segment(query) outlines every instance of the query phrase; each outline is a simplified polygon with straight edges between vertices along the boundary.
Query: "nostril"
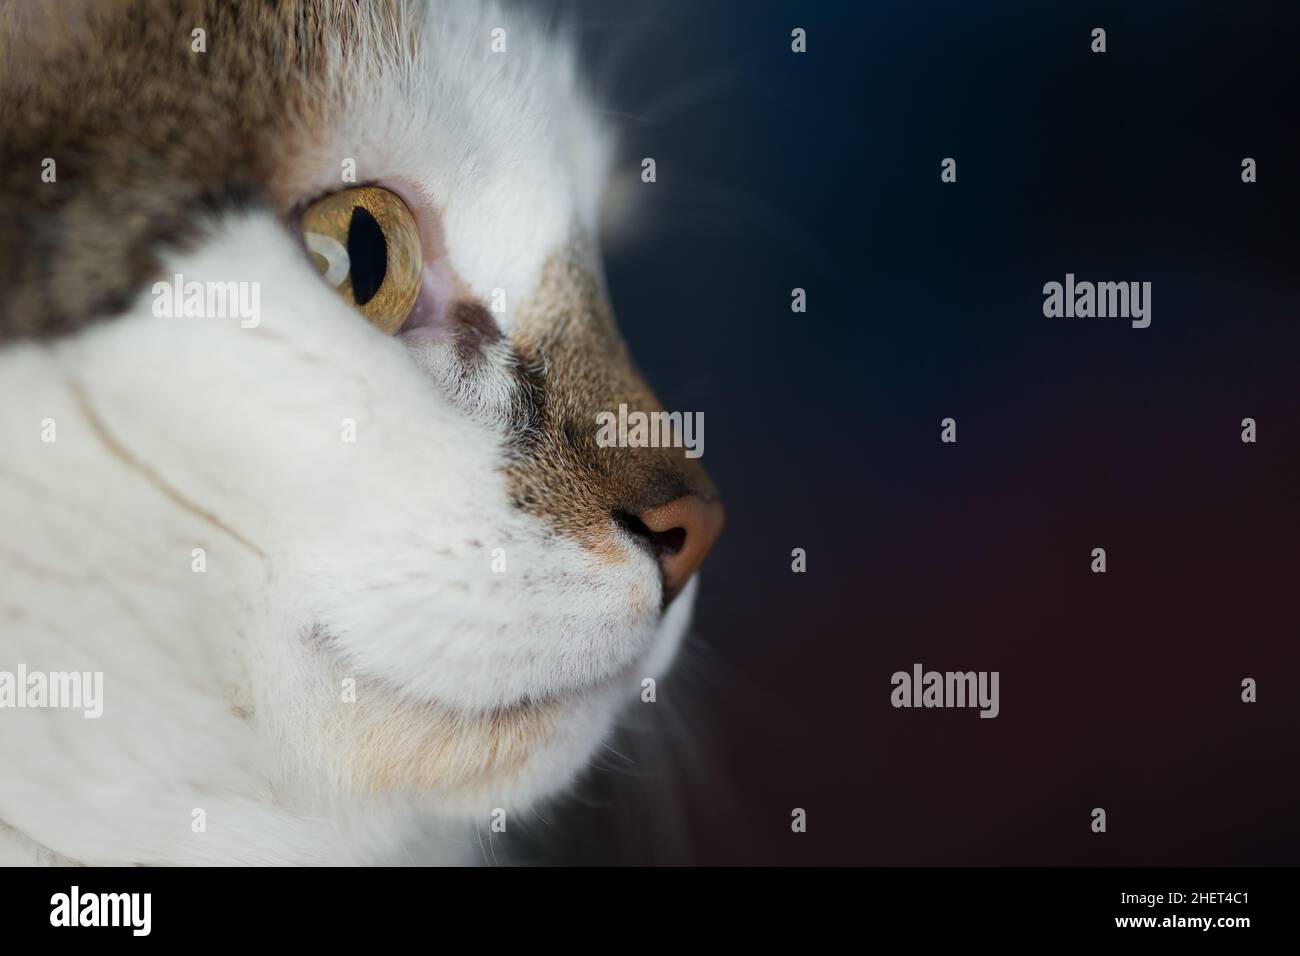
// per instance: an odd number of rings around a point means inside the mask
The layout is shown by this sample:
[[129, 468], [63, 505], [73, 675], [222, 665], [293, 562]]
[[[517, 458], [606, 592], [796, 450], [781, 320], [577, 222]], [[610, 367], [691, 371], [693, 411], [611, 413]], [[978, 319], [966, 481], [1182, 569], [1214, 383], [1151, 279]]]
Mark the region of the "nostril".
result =
[[628, 512], [616, 512], [614, 517], [624, 529], [648, 543], [660, 566], [664, 585], [665, 602], [671, 600], [683, 587], [702, 562], [721, 532], [724, 519], [723, 509], [716, 499], [687, 494], [670, 502], [635, 514]]
[[628, 512], [614, 512], [614, 520], [627, 532], [646, 541], [652, 548], [656, 556], [678, 554], [685, 544], [687, 532], [685, 528], [675, 527], [662, 531], [651, 530], [639, 517]]
[[671, 555], [677, 555], [685, 546], [687, 533], [686, 529], [681, 527], [675, 527], [662, 532], [651, 532], [652, 541], [661, 552]]
[[613, 515], [615, 522], [626, 531], [632, 535], [648, 539], [651, 533], [639, 517], [629, 512], [621, 511], [615, 511]]

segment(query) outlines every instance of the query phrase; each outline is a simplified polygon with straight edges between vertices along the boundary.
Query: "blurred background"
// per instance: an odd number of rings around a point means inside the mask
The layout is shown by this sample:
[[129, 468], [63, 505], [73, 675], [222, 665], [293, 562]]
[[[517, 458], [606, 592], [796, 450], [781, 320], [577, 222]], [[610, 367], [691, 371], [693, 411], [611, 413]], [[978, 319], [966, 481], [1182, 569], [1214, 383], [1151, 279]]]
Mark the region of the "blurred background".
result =
[[[1300, 864], [1300, 653], [1296, 652], [1300, 486], [1297, 58], [1300, 4], [673, 1], [623, 6], [595, 1], [560, 5], [621, 136], [628, 175], [654, 156], [659, 181], [639, 188], [637, 229], [607, 248], [608, 281], [625, 336], [668, 409], [705, 412], [705, 463], [724, 493], [729, 527], [705, 567], [694, 635], [678, 666], [574, 792], [505, 843], [520, 859], [575, 863], [749, 864]], [[892, 709], [890, 675], [920, 662], [929, 670], [999, 670], [1002, 712]], [[1118, 319], [1045, 319], [1042, 286], [1070, 272], [1082, 280], [1152, 282], [1152, 327], [1141, 331]], [[957, 419], [959, 443], [940, 444], [940, 419]], [[1107, 549], [1108, 573], [1089, 573], [1092, 548]], [[807, 289], [808, 313], [791, 314], [791, 288]], [[942, 158], [958, 160], [958, 183], [940, 183]], [[1258, 443], [1241, 443], [1241, 418], [1258, 420]], [[1258, 703], [1240, 702], [1242, 678], [1258, 680]], [[1091, 833], [1091, 808], [1106, 808], [1108, 833]], [[1258, 183], [1241, 183], [1241, 159], [1257, 159]], [[1090, 53], [1092, 28], [1107, 29], [1107, 53]], [[807, 30], [807, 54], [790, 52], [792, 28]], [[807, 549], [807, 573], [791, 573], [793, 548]], [[790, 832], [794, 807], [807, 810], [807, 833]]]

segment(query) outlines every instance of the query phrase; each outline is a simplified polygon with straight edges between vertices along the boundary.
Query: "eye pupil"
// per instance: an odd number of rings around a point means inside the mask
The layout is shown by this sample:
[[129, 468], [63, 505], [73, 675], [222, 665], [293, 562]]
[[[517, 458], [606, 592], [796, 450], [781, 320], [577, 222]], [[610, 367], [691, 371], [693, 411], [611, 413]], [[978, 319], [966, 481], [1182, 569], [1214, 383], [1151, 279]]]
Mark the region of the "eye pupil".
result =
[[387, 245], [382, 228], [372, 214], [362, 206], [356, 206], [353, 210], [348, 230], [347, 249], [350, 262], [353, 298], [358, 305], [364, 306], [380, 289], [387, 271]]

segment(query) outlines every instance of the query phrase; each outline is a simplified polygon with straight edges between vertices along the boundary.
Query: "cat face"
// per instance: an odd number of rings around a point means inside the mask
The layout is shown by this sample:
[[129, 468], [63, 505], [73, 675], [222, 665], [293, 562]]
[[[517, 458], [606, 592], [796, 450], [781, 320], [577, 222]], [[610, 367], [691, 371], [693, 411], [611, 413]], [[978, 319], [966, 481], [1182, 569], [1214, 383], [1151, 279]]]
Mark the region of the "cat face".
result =
[[[135, 562], [165, 562], [202, 545], [221, 597], [188, 579], [173, 580], [166, 595], [169, 641], [149, 643], [110, 616], [91, 626], [123, 630], [103, 668], [166, 666], [197, 675], [215, 659], [243, 702], [227, 719], [256, 727], [291, 771], [286, 787], [427, 798], [449, 814], [526, 803], [569, 781], [646, 679], [662, 675], [688, 626], [697, 568], [722, 526], [716, 491], [697, 462], [678, 448], [600, 447], [597, 414], [662, 407], [635, 368], [614, 324], [595, 246], [599, 200], [613, 152], [569, 54], [525, 13], [477, 3], [227, 4], [126, 3], [75, 24], [65, 50], [56, 67], [9, 64], [5, 81], [23, 90], [7, 107], [3, 194], [10, 221], [0, 233], [0, 356], [13, 368], [41, 363], [59, 383], [55, 393], [13, 400], [25, 416], [66, 407], [62, 443], [85, 443], [78, 476], [35, 456], [19, 464], [51, 487], [85, 487], [85, 469], [100, 461], [136, 476], [101, 504], [166, 534], [113, 534]], [[409, 315], [388, 335], [327, 279], [304, 241], [303, 218], [322, 199], [364, 186], [381, 190], [409, 214], [419, 274]], [[170, 315], [165, 299], [186, 300], [190, 283], [245, 294], [238, 315]], [[58, 614], [38, 593], [24, 639], [31, 648]], [[39, 183], [43, 158], [55, 158], [57, 180]], [[384, 281], [399, 281], [391, 237]], [[144, 698], [126, 704], [137, 717], [157, 705]]]

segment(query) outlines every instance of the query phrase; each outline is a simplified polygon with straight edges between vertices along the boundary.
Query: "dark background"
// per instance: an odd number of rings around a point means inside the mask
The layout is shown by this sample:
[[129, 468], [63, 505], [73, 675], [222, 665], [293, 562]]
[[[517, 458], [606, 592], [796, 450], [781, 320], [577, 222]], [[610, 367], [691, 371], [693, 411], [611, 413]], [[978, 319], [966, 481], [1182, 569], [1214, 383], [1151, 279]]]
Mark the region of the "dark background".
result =
[[[607, 251], [609, 284], [626, 338], [668, 408], [705, 412], [705, 463], [724, 492], [729, 527], [705, 567], [694, 636], [676, 669], [574, 795], [547, 809], [512, 844], [522, 859], [583, 863], [1128, 864], [1300, 864], [1300, 654], [1296, 654], [1300, 458], [1297, 104], [1300, 6], [1294, 3], [666, 3], [626, 5], [591, 1], [574, 10], [585, 58], [620, 131], [628, 175], [653, 155], [659, 182], [640, 188], [638, 228]], [[1000, 670], [1001, 716], [980, 720], [975, 710], [894, 710], [889, 676], [920, 661], [929, 670]], [[1041, 286], [1070, 272], [1080, 280], [1152, 281], [1152, 327], [1134, 330], [1125, 319], [1045, 319]], [[958, 444], [940, 444], [940, 419], [958, 420]], [[790, 313], [792, 287], [807, 288], [808, 314]], [[957, 158], [958, 183], [940, 183], [940, 159]], [[790, 29], [807, 29], [808, 53], [790, 53]], [[1092, 548], [1107, 549], [1108, 573], [1090, 573]], [[1094, 26], [1107, 29], [1108, 53], [1089, 52]], [[1091, 833], [1091, 808], [1107, 809], [1108, 833]], [[1258, 444], [1239, 441], [1245, 416], [1258, 420]], [[1239, 700], [1245, 676], [1258, 680], [1258, 704]], [[791, 833], [793, 807], [808, 810], [808, 833]], [[1258, 183], [1240, 182], [1244, 156], [1257, 159]], [[808, 550], [808, 572], [791, 573], [792, 548]]]

